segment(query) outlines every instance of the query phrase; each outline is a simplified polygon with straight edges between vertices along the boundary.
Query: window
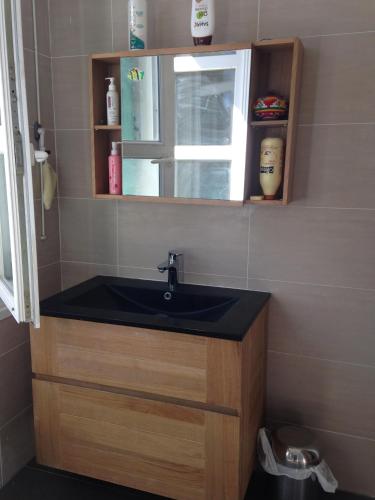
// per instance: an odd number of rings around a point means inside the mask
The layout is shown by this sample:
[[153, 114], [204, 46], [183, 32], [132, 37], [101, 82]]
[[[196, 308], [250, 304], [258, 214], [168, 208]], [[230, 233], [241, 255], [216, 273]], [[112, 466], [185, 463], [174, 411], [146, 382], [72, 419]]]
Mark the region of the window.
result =
[[0, 298], [18, 322], [33, 322], [35, 326], [39, 326], [39, 304], [34, 213], [27, 111], [24, 75], [20, 0], [0, 0]]
[[250, 48], [229, 52], [200, 53], [192, 55], [169, 55], [126, 58], [121, 59], [123, 164], [124, 170], [124, 194], [133, 195], [230, 200], [243, 200], [246, 160], [247, 126], [249, 99], [251, 52]]

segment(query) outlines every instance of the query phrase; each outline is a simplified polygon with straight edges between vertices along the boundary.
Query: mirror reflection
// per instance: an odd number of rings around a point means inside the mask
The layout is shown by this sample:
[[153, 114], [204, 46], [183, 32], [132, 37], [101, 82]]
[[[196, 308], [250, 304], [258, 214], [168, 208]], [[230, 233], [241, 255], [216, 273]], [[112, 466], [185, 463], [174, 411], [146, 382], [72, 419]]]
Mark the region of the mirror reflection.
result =
[[121, 58], [122, 111], [123, 195], [230, 200], [243, 200], [243, 195], [246, 154], [247, 118], [250, 70], [250, 49], [229, 52], [203, 53], [191, 55], [166, 55]]

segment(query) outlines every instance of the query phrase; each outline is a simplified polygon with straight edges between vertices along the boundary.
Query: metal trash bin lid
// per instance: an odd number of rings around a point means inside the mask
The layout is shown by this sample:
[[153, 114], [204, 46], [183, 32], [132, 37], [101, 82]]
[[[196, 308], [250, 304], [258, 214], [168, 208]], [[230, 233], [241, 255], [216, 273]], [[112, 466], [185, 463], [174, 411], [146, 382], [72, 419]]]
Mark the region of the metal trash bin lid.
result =
[[314, 435], [309, 431], [300, 427], [284, 426], [272, 432], [271, 437], [272, 447], [275, 459], [278, 463], [284, 466], [296, 469], [305, 469], [318, 464], [320, 461], [320, 454], [314, 443]]

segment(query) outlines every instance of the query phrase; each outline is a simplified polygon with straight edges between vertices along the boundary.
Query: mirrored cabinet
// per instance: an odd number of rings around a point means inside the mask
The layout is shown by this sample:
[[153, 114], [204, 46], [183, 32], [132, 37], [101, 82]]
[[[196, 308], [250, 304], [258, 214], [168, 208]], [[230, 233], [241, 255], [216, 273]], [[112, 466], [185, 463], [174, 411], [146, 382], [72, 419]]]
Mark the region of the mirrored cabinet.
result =
[[[193, 47], [185, 49], [165, 49], [134, 51], [93, 55], [90, 60], [90, 78], [92, 141], [93, 191], [96, 198], [117, 198], [132, 201], [159, 201], [177, 203], [191, 203], [240, 205], [259, 189], [255, 172], [260, 167], [255, 156], [257, 151], [256, 138], [252, 131], [253, 115], [251, 101], [257, 92], [263, 89], [254, 77], [253, 64], [262, 79], [268, 70], [261, 68], [255, 43]], [[111, 142], [121, 143], [122, 169], [122, 195], [109, 195], [108, 155], [111, 149]], [[106, 84], [105, 77], [115, 76], [121, 100], [121, 125], [106, 126]]]

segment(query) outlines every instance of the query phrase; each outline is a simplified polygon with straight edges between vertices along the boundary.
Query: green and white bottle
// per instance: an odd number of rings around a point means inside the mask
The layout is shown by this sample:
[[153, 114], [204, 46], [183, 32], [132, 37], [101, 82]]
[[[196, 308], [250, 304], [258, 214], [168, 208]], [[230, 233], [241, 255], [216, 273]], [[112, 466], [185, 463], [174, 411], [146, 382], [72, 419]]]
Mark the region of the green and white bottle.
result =
[[147, 46], [147, 0], [128, 0], [128, 14], [129, 36], [129, 49], [132, 50], [145, 49]]

